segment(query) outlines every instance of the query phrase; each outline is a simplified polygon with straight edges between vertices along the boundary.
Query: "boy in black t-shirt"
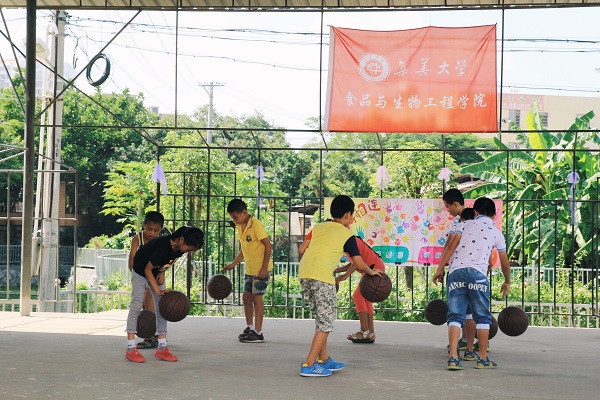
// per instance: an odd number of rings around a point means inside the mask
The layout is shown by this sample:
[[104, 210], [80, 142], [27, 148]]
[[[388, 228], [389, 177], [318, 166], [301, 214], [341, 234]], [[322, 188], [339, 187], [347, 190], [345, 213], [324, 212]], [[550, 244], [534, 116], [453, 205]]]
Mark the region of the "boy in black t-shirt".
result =
[[127, 350], [125, 356], [130, 361], [140, 363], [145, 361], [144, 357], [138, 352], [135, 343], [135, 335], [137, 327], [137, 321], [143, 302], [146, 285], [151, 288], [156, 310], [157, 331], [158, 339], [158, 348], [155, 353], [155, 357], [167, 361], [177, 361], [177, 357], [172, 354], [166, 344], [167, 322], [161, 315], [157, 305], [162, 295], [166, 292], [164, 272], [170, 269], [176, 260], [185, 253], [198, 250], [203, 245], [203, 231], [197, 228], [183, 226], [170, 235], [156, 238], [139, 248], [134, 257], [132, 279], [132, 298], [127, 321]]

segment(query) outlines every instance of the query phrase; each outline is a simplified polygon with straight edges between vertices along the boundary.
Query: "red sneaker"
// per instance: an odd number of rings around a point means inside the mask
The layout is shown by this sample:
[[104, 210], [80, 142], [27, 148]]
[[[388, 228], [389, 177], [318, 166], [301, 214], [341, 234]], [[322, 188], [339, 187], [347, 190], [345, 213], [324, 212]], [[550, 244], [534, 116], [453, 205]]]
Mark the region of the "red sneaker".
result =
[[176, 356], [171, 353], [168, 347], [165, 347], [163, 350], [157, 349], [154, 355], [158, 358], [165, 361], [173, 362], [179, 360]]
[[131, 351], [126, 351], [125, 356], [127, 359], [133, 362], [138, 363], [143, 363], [145, 360], [141, 353], [135, 348]]

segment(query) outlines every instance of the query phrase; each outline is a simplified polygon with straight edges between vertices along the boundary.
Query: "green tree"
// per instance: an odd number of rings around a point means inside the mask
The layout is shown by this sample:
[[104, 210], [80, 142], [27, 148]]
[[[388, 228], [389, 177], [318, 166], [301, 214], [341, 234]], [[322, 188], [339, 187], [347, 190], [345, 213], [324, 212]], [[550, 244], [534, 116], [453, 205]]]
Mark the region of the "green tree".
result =
[[[103, 183], [111, 166], [118, 161], [133, 161], [148, 162], [154, 158], [154, 148], [143, 135], [149, 136], [148, 132], [142, 132], [129, 128], [112, 128], [116, 126], [152, 126], [158, 120], [158, 116], [144, 108], [142, 94], [133, 95], [126, 89], [121, 93], [102, 94], [98, 92], [91, 96], [94, 102], [81, 93], [74, 90], [67, 90], [64, 97], [63, 122], [68, 128], [63, 130], [62, 139], [63, 148], [62, 159], [64, 163], [76, 169], [79, 174], [79, 190], [80, 194], [79, 209], [88, 219], [90, 227], [84, 234], [87, 238], [105, 233], [117, 233], [121, 227], [115, 224], [115, 218], [101, 213], [103, 205]], [[90, 128], [80, 128], [81, 125], [93, 126]]]
[[[169, 195], [161, 198], [161, 209], [167, 220], [176, 221], [176, 225], [188, 223], [206, 228], [210, 236], [204, 249], [215, 261], [225, 254], [229, 257], [233, 252], [234, 234], [226, 208], [228, 202], [235, 197], [244, 198], [251, 213], [258, 215], [257, 192], [258, 179], [256, 175], [256, 167], [243, 163], [233, 166], [226, 151], [219, 149], [198, 149], [193, 146], [202, 146], [204, 142], [198, 133], [193, 131], [171, 131], [167, 135], [163, 144], [167, 149], [161, 159], [161, 163], [165, 169], [169, 186]], [[285, 204], [281, 202], [277, 203], [273, 199], [287, 196], [280, 188], [274, 173], [265, 168], [264, 179], [260, 186], [260, 194], [263, 206], [260, 211], [261, 217], [270, 233], [279, 228], [275, 223], [276, 214], [271, 205], [276, 205], [284, 209]]]
[[265, 167], [265, 173], [268, 174], [270, 179], [277, 183], [281, 192], [291, 198], [292, 204], [302, 204], [301, 193], [301, 188], [306, 176], [310, 173], [312, 166], [308, 159], [295, 151], [291, 150], [284, 150], [276, 152], [277, 162], [269, 167]]
[[[456, 134], [448, 135], [349, 133], [337, 133], [328, 135], [306, 145], [306, 149], [316, 149], [310, 152], [304, 151], [299, 156], [303, 162], [300, 167], [308, 166], [305, 176], [299, 187], [299, 193], [305, 196], [319, 196], [321, 169], [320, 153], [323, 153], [322, 174], [323, 196], [330, 196], [342, 193], [347, 193], [356, 197], [380, 196], [380, 191], [375, 180], [375, 174], [383, 156], [385, 160], [384, 164], [393, 176], [393, 183], [386, 190], [386, 195], [393, 196], [398, 195], [405, 196], [414, 195], [439, 197], [443, 187], [437, 177], [443, 165], [449, 167], [454, 173], [458, 172], [457, 164], [480, 161], [479, 149], [490, 148], [493, 144], [491, 140], [478, 138], [471, 134]], [[443, 164], [442, 152], [426, 151], [433, 150], [446, 149], [446, 164]], [[311, 119], [307, 125], [316, 127], [317, 119]], [[403, 155], [404, 149], [413, 151]], [[402, 166], [394, 165], [398, 160]], [[324, 147], [325, 142], [327, 149], [319, 150]]]
[[[443, 190], [442, 181], [437, 177], [444, 165], [456, 173], [458, 169], [451, 155], [446, 155], [444, 164], [443, 152], [435, 151], [436, 147], [432, 144], [424, 142], [407, 142], [399, 147], [400, 151], [389, 151], [384, 154], [384, 164], [390, 175], [391, 180], [385, 189], [385, 196], [393, 198], [439, 198]], [[370, 175], [372, 190], [369, 196], [380, 197], [380, 190], [376, 182], [376, 173]], [[419, 147], [419, 151], [411, 150]]]
[[[4, 159], [0, 164], [0, 168], [8, 170], [21, 170], [23, 167], [23, 156], [17, 156], [22, 150], [24, 143], [24, 113], [21, 105], [25, 105], [25, 96], [23, 83], [19, 74], [15, 73], [12, 79], [12, 87], [0, 89], [0, 141], [2, 153], [0, 158]], [[22, 173], [18, 172], [4, 172], [0, 174], [0, 209], [4, 212], [14, 208], [18, 202], [22, 202]], [[8, 196], [10, 196], [10, 204], [8, 204]], [[39, 110], [39, 101], [36, 106]], [[10, 187], [7, 187], [10, 178]], [[15, 234], [20, 234], [16, 230]]]
[[[13, 121], [21, 122], [21, 127], [16, 127], [20, 137], [23, 137], [24, 129], [24, 112], [22, 106], [25, 107], [25, 91], [21, 75], [15, 73], [12, 79], [12, 87], [0, 89], [0, 118], [3, 124]], [[35, 107], [39, 107], [38, 103]]]
[[[230, 221], [225, 211], [226, 202], [236, 195], [236, 169], [231, 163], [224, 152], [218, 149], [197, 149], [205, 144], [198, 131], [186, 131], [169, 131], [162, 144], [166, 149], [160, 160], [165, 172], [168, 184], [168, 196], [161, 196], [160, 203], [160, 211], [164, 214], [167, 221], [172, 221], [174, 225], [168, 228], [175, 228], [184, 224], [191, 224], [206, 229], [205, 235], [218, 235], [222, 226]], [[207, 236], [203, 251], [210, 255], [214, 253], [216, 258], [218, 246], [213, 236]], [[214, 221], [215, 225], [205, 226], [209, 221]]]
[[321, 149], [324, 143], [314, 142], [306, 145], [306, 150], [301, 153], [300, 157], [304, 165], [310, 165], [302, 181], [298, 193], [303, 196], [310, 197], [321, 197], [319, 191], [322, 184], [322, 196], [331, 197], [341, 194], [345, 194], [355, 197], [367, 197], [372, 188], [369, 179], [370, 174], [377, 170], [381, 156], [381, 152], [369, 150], [376, 147], [377, 135], [370, 133], [338, 133], [330, 135], [325, 138], [328, 150]]
[[[281, 127], [274, 126], [267, 121], [262, 113], [256, 111], [253, 115], [231, 116], [225, 116], [213, 111], [213, 137], [212, 145], [225, 147], [224, 152], [233, 165], [238, 166], [246, 165], [255, 170], [261, 165], [265, 173], [271, 175], [269, 179], [275, 181], [284, 194], [293, 197], [298, 196], [298, 190], [303, 178], [309, 167], [294, 150], [268, 150], [273, 148], [280, 149], [288, 148], [289, 144]], [[206, 129], [208, 117], [208, 106], [206, 105], [197, 109], [191, 117], [183, 116], [178, 123], [182, 124]], [[202, 133], [206, 138], [208, 133]]]
[[[281, 127], [274, 126], [266, 120], [264, 115], [257, 111], [253, 115], [231, 116], [224, 116], [213, 111], [213, 123], [214, 131], [212, 144], [218, 146], [229, 147], [226, 151], [227, 156], [234, 165], [245, 164], [256, 167], [260, 164], [265, 168], [270, 168], [277, 164], [279, 160], [278, 153], [260, 150], [266, 148], [285, 148], [290, 146]], [[197, 110], [193, 115], [199, 127], [207, 128], [208, 112], [208, 106], [204, 105]]]
[[[473, 134], [386, 134], [382, 139], [382, 145], [386, 148], [393, 149], [406, 148], [407, 143], [418, 144], [413, 150], [421, 148], [421, 144], [424, 143], [431, 145], [438, 149], [445, 149], [452, 157], [458, 165], [477, 162], [483, 160], [477, 151], [481, 149], [490, 149], [495, 147], [491, 139], [483, 138], [477, 136]], [[473, 151], [464, 151], [471, 149]]]
[[145, 212], [155, 203], [156, 193], [156, 184], [150, 179], [153, 171], [153, 165], [149, 163], [119, 161], [112, 165], [108, 174], [108, 178], [104, 183], [104, 192], [103, 196], [105, 201], [102, 212], [105, 215], [112, 215], [120, 217], [117, 222], [125, 223], [125, 228], [131, 228], [136, 232], [141, 230]]

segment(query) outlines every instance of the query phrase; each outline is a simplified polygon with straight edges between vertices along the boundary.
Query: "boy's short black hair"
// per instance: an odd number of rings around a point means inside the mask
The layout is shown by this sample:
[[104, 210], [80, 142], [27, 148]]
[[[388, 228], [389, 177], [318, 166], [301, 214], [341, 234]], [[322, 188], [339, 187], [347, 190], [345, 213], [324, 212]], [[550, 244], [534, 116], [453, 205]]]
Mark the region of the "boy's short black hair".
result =
[[464, 205], [464, 197], [462, 193], [457, 189], [453, 188], [448, 190], [444, 193], [442, 198], [444, 202], [448, 204], [452, 204], [457, 201], [460, 205]]
[[460, 218], [465, 221], [467, 220], [471, 220], [475, 219], [475, 211], [473, 208], [467, 207], [468, 208], [464, 208], [460, 215]]
[[164, 225], [164, 217], [160, 212], [154, 211], [150, 211], [145, 214], [144, 223], [146, 224], [150, 223], [154, 223], [158, 224], [162, 226]]
[[227, 210], [228, 213], [242, 213], [243, 211], [247, 211], [247, 206], [245, 202], [243, 200], [239, 199], [233, 199], [228, 203]]
[[203, 246], [204, 238], [204, 234], [202, 230], [198, 228], [189, 226], [182, 226], [176, 230], [176, 231], [169, 235], [169, 238], [176, 239], [181, 237], [184, 239], [184, 243], [190, 246], [194, 246], [199, 249]]
[[347, 212], [354, 213], [355, 205], [353, 200], [349, 196], [343, 195], [337, 195], [333, 200], [330, 207], [330, 213], [333, 218], [342, 218]]
[[494, 202], [490, 199], [485, 197], [481, 197], [476, 200], [473, 206], [474, 210], [480, 214], [492, 218], [496, 213], [496, 208]]

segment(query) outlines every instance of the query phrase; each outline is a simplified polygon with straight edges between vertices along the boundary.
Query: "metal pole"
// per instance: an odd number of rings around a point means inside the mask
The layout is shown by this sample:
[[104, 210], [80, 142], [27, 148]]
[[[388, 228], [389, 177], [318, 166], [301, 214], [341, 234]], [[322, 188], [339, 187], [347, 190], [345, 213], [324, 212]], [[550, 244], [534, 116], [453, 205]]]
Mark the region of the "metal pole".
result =
[[224, 86], [224, 84], [219, 82], [211, 82], [207, 83], [199, 83], [199, 86], [201, 86], [209, 96], [208, 122], [208, 126], [209, 130], [208, 131], [207, 144], [210, 145], [212, 144], [213, 129], [213, 95], [215, 86]]
[[[214, 94], [213, 87], [213, 82], [211, 82], [209, 92], [209, 104], [208, 123], [208, 127], [213, 129], [213, 92]], [[212, 144], [212, 142], [213, 130], [211, 129], [208, 132], [208, 136], [207, 138], [208, 144]]]
[[26, 98], [24, 140], [26, 149], [24, 155], [23, 200], [22, 223], [22, 238], [20, 302], [20, 315], [29, 317], [31, 310], [31, 283], [32, 259], [33, 202], [34, 159], [35, 133], [34, 125], [35, 117], [35, 83], [36, 75], [35, 71], [36, 61], [36, 0], [27, 0], [26, 33]]
[[56, 26], [56, 32], [51, 41], [51, 62], [54, 72], [51, 87], [53, 100], [48, 110], [48, 118], [50, 125], [55, 125], [48, 130], [46, 148], [45, 171], [54, 171], [44, 173], [43, 192], [41, 256], [39, 294], [39, 311], [57, 311], [59, 308], [57, 303], [59, 290], [59, 214], [61, 154], [62, 142], [62, 126], [63, 92], [64, 82], [62, 78], [64, 74], [64, 47], [65, 27], [67, 16], [66, 12], [56, 9], [53, 22]]
[[175, 127], [179, 126], [178, 125], [178, 52], [179, 46], [178, 48], [179, 40], [179, 10], [177, 10], [175, 16], [176, 16], [175, 45], [175, 71], [174, 75], [175, 89], [175, 100], [174, 104], [175, 106], [174, 121]]

